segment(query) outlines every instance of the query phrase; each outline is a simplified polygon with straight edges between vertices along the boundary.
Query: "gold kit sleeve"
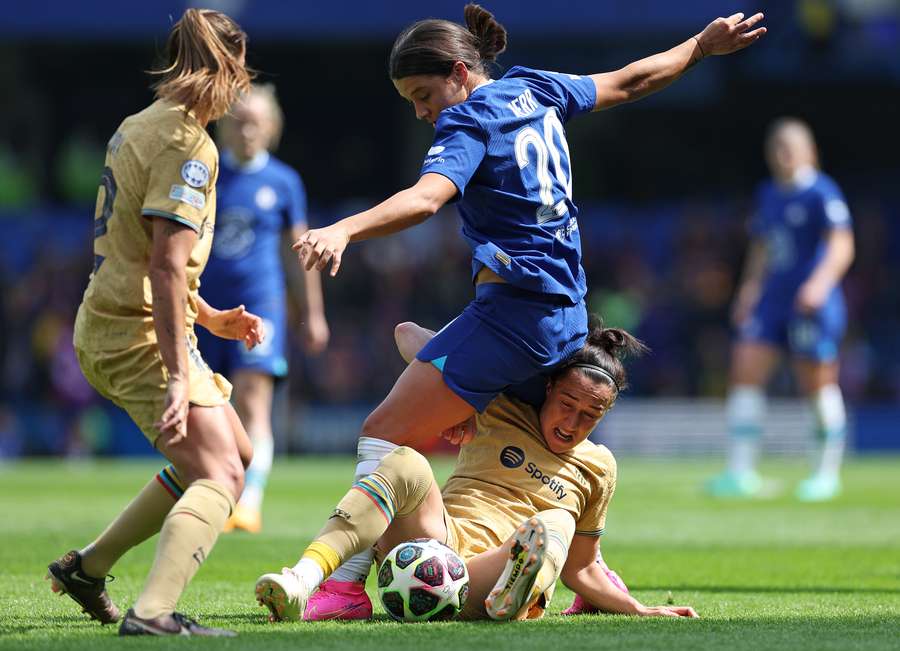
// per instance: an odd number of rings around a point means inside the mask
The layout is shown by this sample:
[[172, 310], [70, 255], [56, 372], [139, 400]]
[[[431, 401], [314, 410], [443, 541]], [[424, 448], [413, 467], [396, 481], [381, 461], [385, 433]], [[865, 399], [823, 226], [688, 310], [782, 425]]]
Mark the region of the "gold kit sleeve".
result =
[[600, 536], [604, 531], [608, 508], [615, 490], [617, 469], [614, 457], [605, 446], [593, 446], [591, 452], [586, 455], [586, 466], [592, 471], [587, 474], [590, 478], [591, 488], [589, 499], [576, 523], [576, 533], [581, 535]]
[[186, 131], [183, 138], [177, 139], [161, 150], [150, 165], [147, 184], [147, 189], [141, 209], [142, 215], [168, 218], [185, 225], [199, 233], [210, 213], [215, 209], [214, 189], [218, 170], [218, 157], [215, 145], [205, 133], [199, 130], [195, 132]]

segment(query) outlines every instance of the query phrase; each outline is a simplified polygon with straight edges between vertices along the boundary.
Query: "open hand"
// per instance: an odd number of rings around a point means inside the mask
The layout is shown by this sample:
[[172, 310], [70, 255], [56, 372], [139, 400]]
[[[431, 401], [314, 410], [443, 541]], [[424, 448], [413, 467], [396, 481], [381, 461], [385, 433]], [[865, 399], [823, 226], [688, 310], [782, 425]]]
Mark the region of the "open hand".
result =
[[827, 284], [811, 280], [802, 284], [798, 290], [795, 299], [795, 307], [802, 313], [808, 314], [816, 311], [822, 307], [826, 301], [832, 288]]
[[185, 379], [169, 378], [163, 412], [160, 418], [154, 425], [160, 432], [162, 437], [168, 437], [167, 445], [175, 445], [182, 441], [187, 435], [187, 421], [189, 405], [189, 382]]
[[330, 276], [335, 277], [340, 267], [343, 253], [349, 242], [349, 235], [345, 228], [336, 223], [325, 228], [308, 230], [292, 245], [292, 249], [298, 252], [299, 261], [308, 272], [314, 267], [320, 271], [325, 270], [331, 261]]
[[737, 13], [725, 18], [718, 18], [712, 22], [699, 34], [695, 37], [704, 56], [715, 55], [726, 55], [743, 49], [754, 43], [767, 32], [766, 26], [751, 29], [765, 17], [762, 12], [745, 19], [743, 13]]
[[246, 348], [250, 350], [265, 340], [264, 324], [260, 317], [247, 311], [243, 304], [231, 309], [215, 311], [205, 322], [204, 326], [213, 334], [221, 338], [244, 341]]
[[460, 423], [441, 432], [441, 437], [447, 440], [454, 445], [464, 445], [468, 443], [474, 438], [476, 431], [475, 417], [473, 416]]
[[657, 606], [655, 607], [645, 607], [640, 613], [641, 616], [659, 617], [672, 617], [699, 618], [698, 614], [691, 606]]

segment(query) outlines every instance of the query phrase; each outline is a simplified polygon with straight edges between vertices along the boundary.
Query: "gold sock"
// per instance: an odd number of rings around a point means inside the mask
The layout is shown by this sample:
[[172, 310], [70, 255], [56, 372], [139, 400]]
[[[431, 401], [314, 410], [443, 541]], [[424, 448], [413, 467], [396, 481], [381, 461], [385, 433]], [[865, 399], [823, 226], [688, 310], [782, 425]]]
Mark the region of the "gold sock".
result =
[[153, 477], [97, 539], [81, 551], [82, 559], [82, 567], [86, 575], [99, 578], [105, 576], [121, 556], [129, 550], [159, 532], [167, 515], [185, 491], [173, 466], [169, 465]]
[[331, 516], [312, 544], [304, 551], [303, 558], [309, 558], [320, 566], [326, 578], [343, 562], [355, 554], [372, 546], [384, 533], [396, 515], [407, 515], [413, 512], [422, 504], [434, 480], [430, 465], [422, 455], [408, 447], [400, 447], [388, 454], [373, 473], [361, 478], [348, 492], [334, 510]]
[[233, 510], [235, 503], [232, 494], [220, 484], [211, 480], [202, 479], [193, 482], [169, 513], [161, 530], [155, 558], [144, 588], [134, 607], [135, 614], [145, 620], [172, 613], [178, 600], [186, 586], [210, 552], [227, 519]]

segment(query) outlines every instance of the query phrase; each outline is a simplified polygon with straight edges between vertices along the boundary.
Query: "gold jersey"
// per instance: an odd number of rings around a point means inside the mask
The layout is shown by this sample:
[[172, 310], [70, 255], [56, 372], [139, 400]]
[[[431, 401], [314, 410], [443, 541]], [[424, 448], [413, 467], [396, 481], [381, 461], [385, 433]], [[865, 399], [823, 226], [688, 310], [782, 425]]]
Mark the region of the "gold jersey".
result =
[[474, 439], [461, 449], [455, 469], [442, 490], [444, 505], [459, 538], [458, 544], [466, 558], [502, 544], [525, 519], [547, 509], [563, 509], [574, 517], [577, 534], [599, 536], [604, 528], [608, 505], [615, 489], [616, 463], [612, 453], [604, 446], [585, 441], [566, 453], [558, 455], [548, 448], [541, 433], [537, 412], [533, 407], [501, 393], [477, 419], [477, 433]]
[[109, 142], [95, 211], [94, 232], [94, 269], [76, 319], [75, 346], [83, 351], [121, 351], [156, 342], [152, 316], [152, 292], [148, 274], [152, 240], [152, 218], [171, 219], [194, 229], [199, 235], [187, 265], [188, 301], [186, 309], [186, 334], [191, 335], [197, 315], [197, 298], [201, 275], [210, 253], [215, 219], [215, 184], [218, 172], [218, 153], [215, 145], [203, 126], [182, 106], [159, 99], [146, 109], [125, 119]]

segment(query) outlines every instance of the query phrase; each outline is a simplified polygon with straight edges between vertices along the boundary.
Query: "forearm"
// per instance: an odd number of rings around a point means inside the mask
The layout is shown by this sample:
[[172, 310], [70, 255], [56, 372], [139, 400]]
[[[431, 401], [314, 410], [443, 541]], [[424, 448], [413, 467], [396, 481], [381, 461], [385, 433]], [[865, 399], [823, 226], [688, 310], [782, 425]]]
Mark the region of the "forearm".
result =
[[185, 270], [165, 267], [151, 269], [149, 274], [153, 298], [152, 311], [155, 330], [162, 360], [171, 378], [187, 380], [188, 376], [188, 353], [185, 341], [186, 334], [185, 330], [187, 294], [187, 283]]
[[389, 235], [421, 223], [436, 212], [442, 204], [434, 198], [420, 192], [415, 186], [397, 193], [376, 206], [370, 209], [339, 221], [336, 225], [345, 228], [351, 242]]
[[563, 581], [566, 586], [602, 612], [633, 615], [638, 615], [644, 613], [645, 607], [638, 601], [612, 583], [598, 563], [592, 563], [579, 571], [563, 574]]
[[833, 287], [839, 283], [848, 270], [854, 259], [855, 249], [852, 235], [849, 231], [836, 233], [829, 242], [824, 256], [811, 273], [809, 281], [829, 287]]
[[305, 317], [316, 316], [324, 316], [324, 304], [322, 291], [321, 274], [316, 268], [298, 273], [298, 279], [302, 286], [300, 293], [300, 306], [302, 313]]
[[664, 52], [634, 62], [615, 72], [592, 75], [598, 90], [596, 110], [621, 103], [633, 102], [663, 89], [675, 81], [691, 67], [704, 57], [696, 37], [693, 37]]
[[759, 295], [767, 263], [767, 253], [764, 245], [759, 242], [755, 241], [751, 244], [742, 271], [738, 290], [739, 296], [756, 298]]

